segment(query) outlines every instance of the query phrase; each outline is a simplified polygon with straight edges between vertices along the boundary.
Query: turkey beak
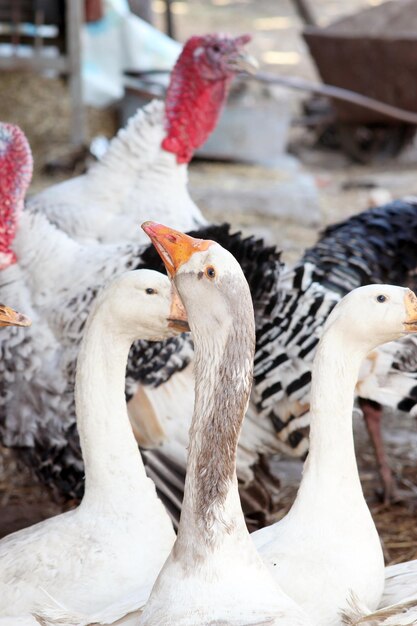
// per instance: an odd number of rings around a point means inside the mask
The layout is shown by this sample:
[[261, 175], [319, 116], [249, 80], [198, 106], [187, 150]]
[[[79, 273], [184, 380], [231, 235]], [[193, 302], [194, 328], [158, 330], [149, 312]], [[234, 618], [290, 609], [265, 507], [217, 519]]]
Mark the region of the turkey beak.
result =
[[207, 240], [197, 239], [163, 225], [152, 222], [146, 222], [141, 226], [150, 238], [157, 251], [160, 255], [170, 277], [173, 278], [182, 264], [186, 263], [194, 253], [206, 250], [214, 242]]
[[252, 37], [248, 34], [244, 34], [234, 38], [234, 52], [230, 54], [227, 64], [230, 69], [235, 72], [244, 72], [250, 74], [256, 74], [259, 67], [257, 60], [241, 48], [251, 41]]
[[230, 69], [237, 72], [243, 72], [251, 75], [255, 75], [259, 68], [259, 64], [257, 60], [251, 55], [243, 51], [230, 58], [227, 64]]
[[0, 326], [19, 326], [26, 327], [31, 325], [31, 320], [26, 316], [4, 305], [0, 305]]
[[190, 331], [188, 323], [187, 314], [183, 304], [177, 291], [174, 284], [172, 282], [171, 291], [171, 305], [170, 314], [168, 320], [168, 326], [180, 332], [185, 332]]
[[404, 297], [405, 306], [407, 315], [406, 319], [404, 323], [404, 328], [406, 332], [417, 332], [417, 298], [413, 291], [408, 289]]

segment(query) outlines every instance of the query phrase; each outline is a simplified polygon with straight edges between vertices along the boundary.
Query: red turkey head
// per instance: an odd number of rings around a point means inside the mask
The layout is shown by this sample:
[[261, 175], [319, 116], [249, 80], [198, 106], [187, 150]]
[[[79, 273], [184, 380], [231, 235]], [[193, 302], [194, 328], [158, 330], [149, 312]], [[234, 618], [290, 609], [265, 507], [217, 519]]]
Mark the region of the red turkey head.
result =
[[245, 52], [244, 47], [250, 40], [250, 35], [243, 35], [235, 38], [225, 35], [214, 34], [192, 37], [187, 41], [172, 73], [165, 103], [167, 135], [161, 145], [167, 151], [176, 154], [177, 163], [186, 163], [190, 161], [195, 150], [204, 143], [216, 124], [226, 100], [231, 80], [238, 71], [254, 69], [257, 63]]
[[0, 269], [4, 269], [16, 261], [15, 255], [11, 248], [16, 232], [19, 216], [23, 206], [25, 196], [31, 180], [33, 164], [31, 151], [27, 140], [20, 128], [11, 124], [0, 123]]

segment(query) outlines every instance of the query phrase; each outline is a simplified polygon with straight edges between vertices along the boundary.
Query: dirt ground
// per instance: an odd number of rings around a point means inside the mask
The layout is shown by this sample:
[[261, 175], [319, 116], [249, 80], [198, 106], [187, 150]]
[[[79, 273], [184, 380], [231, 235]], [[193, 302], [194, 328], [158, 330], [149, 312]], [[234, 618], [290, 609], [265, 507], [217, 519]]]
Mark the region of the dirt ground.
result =
[[[209, 31], [246, 32], [254, 33], [251, 51], [268, 71], [318, 80], [318, 76], [300, 33], [302, 25], [289, 0], [190, 0], [172, 2], [178, 38], [183, 41], [190, 35]], [[354, 165], [340, 152], [316, 148], [314, 134], [294, 125], [290, 137], [291, 152], [300, 160], [305, 171], [313, 176], [318, 189], [322, 225], [339, 220], [387, 199], [416, 193], [417, 144], [413, 142], [396, 160], [365, 166]], [[379, 484], [372, 450], [361, 418], [355, 419], [355, 429], [362, 484], [383, 541], [387, 563], [417, 558], [417, 527], [416, 523], [417, 491], [417, 424], [405, 415], [390, 415], [384, 417], [384, 433], [391, 462], [403, 494], [403, 501], [389, 509], [380, 504], [376, 495]], [[35, 174], [31, 192], [72, 175], [72, 171], [46, 175], [43, 168], [46, 162], [68, 154], [68, 117], [69, 105], [65, 85], [60, 81], [35, 76], [15, 75], [0, 75], [0, 119], [20, 123], [30, 139], [35, 159]], [[45, 489], [38, 485], [27, 469], [19, 467], [11, 451], [4, 451], [0, 458], [0, 536], [63, 510], [63, 505], [52, 501]], [[314, 243], [318, 230], [292, 221], [260, 216], [247, 212], [228, 216], [230, 222], [249, 233], [260, 226], [270, 232], [270, 239], [286, 252], [286, 261], [294, 260], [305, 247]], [[319, 24], [326, 24], [336, 17], [367, 6], [378, 4], [378, 0], [314, 0], [314, 11]], [[294, 498], [301, 470], [301, 462], [278, 458], [274, 463], [274, 470], [283, 482], [282, 499], [282, 515], [287, 511]], [[96, 111], [89, 109], [88, 135], [104, 134], [110, 137], [116, 130], [116, 111]], [[197, 185], [202, 175], [214, 181], [219, 167], [225, 168], [233, 177], [233, 166], [197, 162], [190, 167], [190, 189]], [[164, 2], [154, 0], [155, 22], [162, 25]], [[290, 97], [294, 117], [299, 117], [301, 94], [292, 93]], [[206, 215], [210, 219], [219, 218], [213, 210]]]

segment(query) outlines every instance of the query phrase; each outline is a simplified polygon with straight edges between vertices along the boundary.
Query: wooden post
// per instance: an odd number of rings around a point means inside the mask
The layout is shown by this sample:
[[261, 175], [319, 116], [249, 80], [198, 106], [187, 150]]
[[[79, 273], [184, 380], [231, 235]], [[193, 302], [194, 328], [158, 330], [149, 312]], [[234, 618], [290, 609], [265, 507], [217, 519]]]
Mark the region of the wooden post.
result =
[[84, 23], [84, 0], [66, 0], [66, 51], [68, 59], [69, 83], [69, 87], [71, 102], [71, 142], [75, 145], [84, 145], [86, 141], [86, 117], [85, 108], [83, 102], [83, 95], [81, 69], [81, 58], [82, 54], [81, 45], [81, 30]]
[[308, 0], [293, 0], [293, 4], [294, 4], [298, 14], [303, 21], [304, 25], [313, 26], [317, 25], [314, 15], [310, 6], [308, 3]]
[[175, 39], [176, 32], [175, 31], [174, 19], [173, 17], [171, 3], [172, 5], [172, 0], [165, 0], [166, 10], [165, 18], [166, 24], [166, 31], [169, 37], [173, 39]]
[[131, 12], [151, 24], [153, 23], [153, 14], [152, 9], [151, 0], [129, 0], [129, 4]]

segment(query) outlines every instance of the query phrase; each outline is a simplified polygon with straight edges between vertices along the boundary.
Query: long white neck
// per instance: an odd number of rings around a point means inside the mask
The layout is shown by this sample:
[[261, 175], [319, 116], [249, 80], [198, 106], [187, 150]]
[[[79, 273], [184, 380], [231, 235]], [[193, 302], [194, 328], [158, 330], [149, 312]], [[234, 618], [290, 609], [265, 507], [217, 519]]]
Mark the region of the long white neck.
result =
[[363, 497], [358, 472], [354, 447], [352, 420], [354, 393], [361, 363], [368, 351], [362, 347], [351, 343], [333, 326], [325, 334], [319, 344], [313, 366], [311, 397], [310, 447], [294, 509], [300, 507], [304, 501], [309, 502], [311, 498], [316, 501], [322, 497], [327, 502], [332, 493], [338, 498], [342, 498], [348, 493], [350, 498], [358, 497], [362, 503]]
[[204, 557], [208, 548], [213, 549], [232, 533], [236, 541], [247, 533], [239, 497], [236, 473], [236, 454], [238, 439], [249, 396], [251, 384], [254, 346], [253, 311], [237, 324], [231, 324], [226, 333], [219, 335], [215, 332], [200, 337], [197, 329], [192, 328], [195, 347], [195, 378], [196, 384], [195, 407], [190, 433], [190, 444], [183, 504], [177, 542], [182, 557], [189, 558], [191, 550], [192, 559], [199, 555]]
[[133, 338], [122, 332], [118, 332], [116, 322], [107, 311], [104, 303], [91, 314], [80, 349], [77, 366], [75, 395], [78, 427], [82, 452], [85, 465], [85, 494], [82, 503], [115, 499], [123, 501], [126, 495], [142, 490], [148, 482], [138, 448], [130, 425], [125, 402], [125, 373], [128, 354]]

